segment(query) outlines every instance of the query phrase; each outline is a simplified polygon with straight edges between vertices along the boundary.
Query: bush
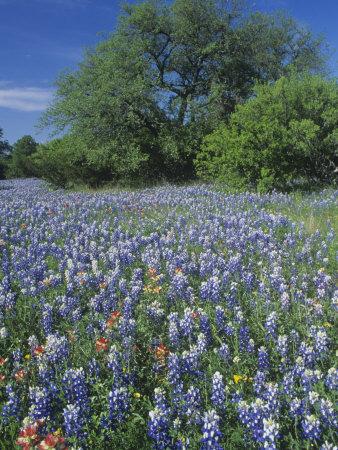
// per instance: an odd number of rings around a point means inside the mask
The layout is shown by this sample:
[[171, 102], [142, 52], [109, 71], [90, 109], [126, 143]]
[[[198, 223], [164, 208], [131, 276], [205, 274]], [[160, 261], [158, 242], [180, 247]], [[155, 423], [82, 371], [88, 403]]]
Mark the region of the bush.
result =
[[260, 191], [266, 191], [275, 188], [285, 188], [301, 181], [308, 182], [312, 184], [332, 181], [334, 174], [338, 132], [338, 120], [336, 112], [338, 107], [338, 87], [336, 81], [327, 81], [318, 76], [305, 75], [301, 76], [292, 75], [288, 78], [283, 77], [274, 84], [256, 85], [255, 96], [246, 103], [238, 106], [227, 124], [222, 125], [204, 139], [203, 145], [195, 160], [196, 173], [204, 180], [219, 180], [237, 188], [256, 188]]
[[81, 139], [72, 135], [68, 135], [60, 139], [55, 139], [45, 144], [39, 145], [37, 151], [30, 157], [30, 161], [33, 166], [36, 175], [49, 181], [60, 187], [65, 187], [80, 183], [91, 185], [95, 185], [97, 179], [100, 178], [100, 166], [95, 166], [95, 164], [88, 159], [88, 149]]

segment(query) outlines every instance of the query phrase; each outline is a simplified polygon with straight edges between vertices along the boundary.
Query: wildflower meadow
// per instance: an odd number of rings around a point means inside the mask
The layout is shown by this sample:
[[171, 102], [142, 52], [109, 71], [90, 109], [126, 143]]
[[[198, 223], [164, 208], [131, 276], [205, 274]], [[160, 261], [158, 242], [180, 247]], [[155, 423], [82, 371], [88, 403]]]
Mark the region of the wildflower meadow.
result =
[[0, 181], [0, 448], [4, 450], [91, 449], [156, 449], [228, 450], [235, 449], [337, 449], [337, 415], [335, 406], [338, 383], [334, 321], [338, 296], [335, 287], [335, 224], [326, 217], [336, 208], [337, 191], [327, 190], [300, 198], [287, 194], [227, 194], [209, 185], [167, 186], [134, 191], [81, 192], [50, 191], [40, 180]]

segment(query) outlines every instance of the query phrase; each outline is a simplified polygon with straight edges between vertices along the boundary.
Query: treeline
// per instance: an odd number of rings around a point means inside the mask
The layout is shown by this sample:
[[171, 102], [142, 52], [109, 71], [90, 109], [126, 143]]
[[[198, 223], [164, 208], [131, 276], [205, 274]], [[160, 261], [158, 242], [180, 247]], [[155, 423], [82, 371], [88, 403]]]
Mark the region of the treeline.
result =
[[61, 186], [81, 183], [96, 186], [106, 183], [150, 183], [161, 180], [181, 181], [199, 177], [209, 180], [218, 179], [236, 187], [266, 190], [304, 179], [314, 182], [331, 181], [335, 168], [335, 153], [337, 145], [337, 82], [325, 78], [325, 44], [285, 14], [250, 13], [241, 1], [224, 2], [213, 0], [176, 0], [171, 2], [151, 1], [125, 6], [116, 30], [93, 50], [87, 51], [83, 60], [76, 71], [62, 74], [57, 81], [57, 91], [54, 101], [42, 118], [41, 126], [50, 127], [63, 136], [38, 147], [28, 158], [34, 173]]
[[35, 165], [32, 160], [32, 156], [37, 150], [38, 144], [31, 136], [27, 135], [20, 138], [12, 147], [4, 138], [3, 129], [0, 127], [0, 178], [15, 178], [37, 176], [39, 175], [36, 170]]

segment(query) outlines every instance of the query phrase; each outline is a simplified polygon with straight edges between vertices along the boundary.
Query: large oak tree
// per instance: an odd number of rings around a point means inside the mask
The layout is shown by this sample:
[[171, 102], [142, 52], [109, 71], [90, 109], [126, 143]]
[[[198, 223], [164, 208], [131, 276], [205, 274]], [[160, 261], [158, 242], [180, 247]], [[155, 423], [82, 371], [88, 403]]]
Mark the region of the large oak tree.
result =
[[128, 176], [179, 178], [189, 177], [192, 173], [192, 160], [204, 135], [228, 118], [235, 106], [250, 97], [255, 80], [273, 81], [290, 71], [318, 71], [324, 68], [322, 41], [300, 26], [292, 19], [281, 14], [273, 15], [249, 13], [241, 1], [191, 0], [176, 0], [172, 2], [149, 0], [136, 5], [127, 5], [115, 31], [93, 50], [87, 52], [83, 61], [75, 72], [64, 73], [57, 81], [56, 99], [43, 118], [44, 125], [51, 125], [59, 131], [66, 129], [85, 142], [88, 160], [103, 171], [105, 178], [117, 179]]

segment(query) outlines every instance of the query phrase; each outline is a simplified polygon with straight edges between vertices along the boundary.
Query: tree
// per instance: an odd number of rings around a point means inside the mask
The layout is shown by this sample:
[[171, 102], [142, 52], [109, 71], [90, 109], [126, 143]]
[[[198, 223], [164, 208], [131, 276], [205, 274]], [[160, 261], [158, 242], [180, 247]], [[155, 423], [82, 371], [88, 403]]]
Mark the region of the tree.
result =
[[7, 169], [9, 157], [12, 149], [8, 141], [3, 138], [3, 130], [4, 129], [0, 128], [0, 179], [5, 178], [5, 174]]
[[239, 1], [193, 0], [176, 0], [171, 3], [149, 0], [137, 5], [127, 5], [116, 31], [92, 51], [88, 51], [77, 71], [63, 74], [58, 80], [55, 100], [41, 121], [46, 126], [52, 126], [58, 131], [69, 129], [74, 134], [80, 136], [93, 151], [91, 159], [98, 164], [105, 164], [110, 178], [117, 180], [122, 177], [165, 178], [182, 178], [191, 176], [193, 172], [192, 160], [204, 136], [223, 120], [227, 120], [235, 105], [250, 97], [255, 80], [273, 81], [293, 68], [297, 69], [320, 70], [323, 66], [322, 42], [300, 27], [290, 18], [260, 14], [248, 15]]
[[29, 135], [25, 135], [16, 142], [13, 146], [13, 150], [11, 156], [11, 160], [8, 171], [8, 176], [13, 177], [28, 177], [34, 175], [32, 165], [29, 158], [36, 150], [38, 145], [36, 141]]
[[4, 139], [3, 134], [3, 130], [0, 126], [0, 156], [8, 156], [11, 152], [12, 149], [10, 145], [7, 140]]
[[319, 76], [306, 75], [302, 76], [294, 74], [288, 78], [282, 77], [274, 84], [258, 84], [255, 88], [255, 97], [244, 104], [237, 107], [228, 124], [223, 124], [206, 138], [201, 150], [197, 155], [195, 162], [197, 173], [203, 180], [218, 180], [237, 187], [254, 188], [264, 191], [274, 188], [284, 188], [302, 180], [311, 184], [332, 181], [337, 163], [338, 125], [338, 85], [336, 80], [327, 81]]

